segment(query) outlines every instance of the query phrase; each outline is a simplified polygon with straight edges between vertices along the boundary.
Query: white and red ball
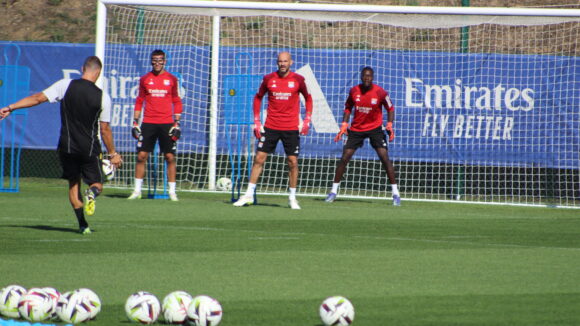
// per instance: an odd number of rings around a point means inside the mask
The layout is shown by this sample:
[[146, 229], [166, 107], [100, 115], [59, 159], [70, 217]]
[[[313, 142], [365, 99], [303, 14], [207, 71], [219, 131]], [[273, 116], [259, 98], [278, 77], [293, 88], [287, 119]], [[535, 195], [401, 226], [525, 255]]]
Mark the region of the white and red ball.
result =
[[58, 292], [55, 288], [49, 287], [43, 287], [45, 288], [41, 288], [50, 296], [53, 306], [52, 313], [50, 317], [48, 318], [51, 320], [58, 320], [58, 317], [56, 313], [56, 308], [60, 295], [61, 295], [59, 291]]
[[18, 304], [18, 310], [21, 317], [29, 321], [35, 322], [39, 322], [47, 320], [52, 317], [53, 311], [53, 301], [51, 296], [44, 290], [40, 288], [33, 288], [28, 290], [26, 294], [20, 297]]
[[193, 298], [187, 310], [188, 320], [192, 325], [197, 326], [216, 326], [220, 323], [223, 313], [222, 308], [220, 304], [217, 300], [205, 295], [201, 295]]
[[140, 291], [131, 295], [127, 300], [125, 305], [125, 309], [127, 317], [132, 321], [144, 324], [150, 324], [154, 323], [157, 319], [161, 310], [159, 300], [152, 294], [148, 292], [144, 291]]
[[85, 288], [81, 288], [77, 290], [75, 290], [82, 294], [83, 300], [83, 304], [87, 306], [90, 311], [90, 319], [94, 319], [96, 316], [101, 310], [101, 301], [97, 294], [93, 291], [91, 289]]
[[192, 300], [192, 296], [188, 293], [183, 291], [175, 291], [170, 293], [163, 299], [162, 304], [162, 311], [164, 318], [165, 322], [172, 324], [181, 324], [185, 322], [187, 318], [187, 310]]
[[83, 293], [78, 290], [77, 290], [64, 293], [59, 299], [56, 310], [58, 316], [63, 322], [75, 324], [85, 322], [91, 319], [92, 307], [85, 303], [86, 297]]

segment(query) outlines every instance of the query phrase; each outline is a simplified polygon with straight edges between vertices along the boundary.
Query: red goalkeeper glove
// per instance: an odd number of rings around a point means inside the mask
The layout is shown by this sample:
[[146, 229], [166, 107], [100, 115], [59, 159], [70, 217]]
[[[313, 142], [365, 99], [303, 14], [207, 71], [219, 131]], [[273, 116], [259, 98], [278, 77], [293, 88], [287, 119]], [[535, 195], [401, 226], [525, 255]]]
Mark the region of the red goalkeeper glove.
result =
[[138, 123], [138, 120], [134, 120], [133, 122], [132, 131], [132, 136], [136, 139], [138, 140], [141, 135], [141, 131], [140, 127]]
[[176, 121], [170, 129], [169, 131], [169, 135], [174, 142], [175, 142], [180, 138], [181, 134], [180, 126], [178, 121]]
[[340, 131], [338, 133], [335, 137], [334, 140], [336, 142], [340, 141], [342, 137], [344, 134], [348, 135], [348, 122], [343, 122], [341, 125]]
[[303, 135], [307, 135], [309, 131], [310, 126], [311, 116], [310, 115], [306, 115], [306, 116], [302, 122], [302, 125], [300, 134]]
[[392, 122], [387, 122], [385, 129], [387, 133], [389, 136], [389, 142], [391, 142], [393, 141], [395, 137], [395, 133], [393, 128], [392, 126]]
[[263, 127], [259, 119], [255, 120], [254, 121], [254, 134], [257, 139], [260, 139], [263, 132], [265, 132]]

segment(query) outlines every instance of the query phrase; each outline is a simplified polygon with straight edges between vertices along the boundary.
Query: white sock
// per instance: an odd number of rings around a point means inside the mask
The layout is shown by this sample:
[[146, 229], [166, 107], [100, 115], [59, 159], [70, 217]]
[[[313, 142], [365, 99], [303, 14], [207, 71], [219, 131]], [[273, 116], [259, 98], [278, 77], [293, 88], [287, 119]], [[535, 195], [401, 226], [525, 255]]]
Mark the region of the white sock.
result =
[[331, 193], [337, 194], [340, 183], [333, 183], [332, 186]]
[[399, 194], [399, 193], [398, 189], [397, 184], [391, 184], [392, 189], [392, 193], [394, 197], [395, 195], [398, 196]]
[[247, 190], [245, 194], [245, 196], [251, 196], [253, 197], [256, 187], [256, 184], [252, 183], [249, 183], [248, 186]]
[[289, 198], [291, 200], [295, 200], [296, 198], [296, 190], [298, 189], [294, 188], [289, 188], [290, 193]]
[[169, 188], [169, 192], [171, 193], [175, 193], [176, 186], [176, 182], [168, 182]]
[[143, 179], [141, 179], [135, 178], [135, 187], [134, 192], [141, 192], [143, 181]]

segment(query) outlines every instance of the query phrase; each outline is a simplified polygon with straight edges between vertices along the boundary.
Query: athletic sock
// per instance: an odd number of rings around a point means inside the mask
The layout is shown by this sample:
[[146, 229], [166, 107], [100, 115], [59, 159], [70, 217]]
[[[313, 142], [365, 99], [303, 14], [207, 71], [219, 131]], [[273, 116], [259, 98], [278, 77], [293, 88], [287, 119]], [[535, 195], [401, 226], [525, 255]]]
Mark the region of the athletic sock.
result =
[[397, 184], [391, 184], [392, 192], [393, 196], [399, 196], [399, 193]]
[[143, 179], [141, 179], [135, 178], [135, 187], [134, 192], [141, 192], [143, 181]]
[[291, 200], [295, 200], [296, 198], [296, 192], [297, 188], [289, 188], [290, 192], [289, 199]]
[[102, 191], [99, 188], [95, 187], [90, 187], [89, 189], [91, 190], [94, 195], [95, 198], [99, 196], [100, 195]]
[[75, 214], [79, 224], [79, 228], [83, 229], [84, 228], [88, 227], [88, 224], [86, 220], [85, 219], [84, 214], [83, 207], [75, 209], [74, 210]]
[[168, 182], [169, 190], [170, 193], [175, 193], [176, 186], [176, 182]]
[[332, 186], [331, 193], [333, 193], [337, 194], [340, 183], [333, 183]]
[[248, 186], [247, 190], [245, 194], [245, 196], [251, 196], [253, 197], [256, 187], [256, 184], [252, 183], [249, 183]]

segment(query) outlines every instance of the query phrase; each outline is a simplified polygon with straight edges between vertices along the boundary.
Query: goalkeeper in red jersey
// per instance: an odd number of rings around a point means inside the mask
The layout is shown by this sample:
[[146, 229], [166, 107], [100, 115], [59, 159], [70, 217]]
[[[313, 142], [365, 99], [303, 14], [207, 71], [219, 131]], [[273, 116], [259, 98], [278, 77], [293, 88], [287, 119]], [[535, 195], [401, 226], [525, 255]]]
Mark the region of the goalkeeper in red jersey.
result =
[[[393, 200], [393, 205], [400, 206], [400, 198], [396, 180], [394, 167], [388, 156], [388, 149], [385, 131], [388, 135], [390, 143], [394, 140], [395, 134], [392, 126], [395, 114], [393, 105], [387, 92], [381, 87], [373, 83], [374, 71], [371, 67], [364, 67], [361, 72], [361, 79], [362, 83], [351, 88], [345, 107], [342, 124], [339, 132], [335, 138], [335, 143], [342, 139], [342, 135], [348, 135], [347, 140], [343, 148], [343, 153], [336, 169], [332, 189], [325, 200], [327, 202], [333, 202], [337, 196], [339, 185], [348, 164], [357, 149], [362, 147], [365, 139], [369, 138], [371, 145], [375, 150], [386, 172], [392, 188]], [[383, 131], [383, 106], [387, 112], [387, 122]], [[354, 107], [354, 115], [349, 129], [349, 120]]]
[[[151, 60], [152, 70], [140, 78], [138, 95], [136, 100], [132, 133], [133, 137], [137, 139], [137, 160], [135, 170], [135, 189], [128, 199], [141, 199], [141, 189], [145, 172], [145, 165], [149, 155], [153, 151], [157, 141], [167, 163], [167, 174], [170, 200], [179, 201], [175, 191], [176, 185], [176, 143], [181, 134], [180, 121], [182, 110], [182, 102], [178, 92], [178, 81], [176, 77], [165, 70], [166, 58], [165, 53], [161, 50], [154, 50], [151, 54]], [[138, 125], [142, 110], [143, 114], [142, 124]]]
[[[298, 179], [298, 158], [300, 147], [300, 141], [299, 134], [304, 135], [308, 134], [313, 107], [312, 98], [307, 89], [304, 77], [291, 71], [290, 68], [293, 62], [290, 53], [283, 52], [278, 55], [277, 62], [278, 70], [265, 76], [253, 101], [254, 121], [254, 134], [259, 141], [246, 193], [235, 202], [233, 206], [243, 206], [253, 204], [256, 185], [261, 174], [268, 154], [273, 152], [277, 145], [278, 141], [282, 141], [287, 158], [287, 162], [289, 170], [289, 206], [293, 209], [301, 209], [296, 198], [296, 191]], [[260, 116], [260, 111], [263, 95], [268, 95], [267, 117], [263, 127]], [[300, 94], [304, 95], [305, 101], [306, 113], [300, 129]]]

